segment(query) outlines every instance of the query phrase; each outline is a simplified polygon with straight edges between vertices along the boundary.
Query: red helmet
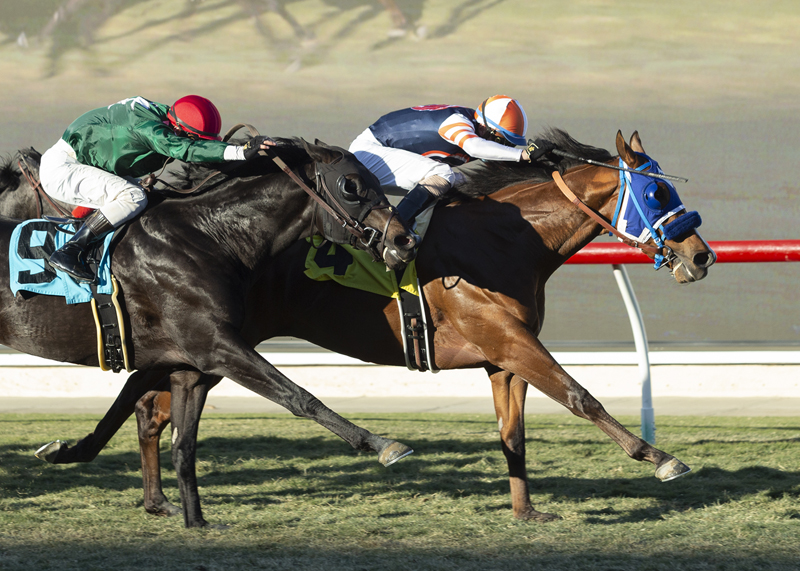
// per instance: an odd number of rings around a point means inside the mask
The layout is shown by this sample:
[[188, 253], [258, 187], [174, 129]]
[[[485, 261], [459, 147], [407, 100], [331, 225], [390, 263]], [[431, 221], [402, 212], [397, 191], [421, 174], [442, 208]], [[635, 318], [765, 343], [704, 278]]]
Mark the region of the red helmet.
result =
[[188, 133], [193, 134], [202, 139], [213, 140], [221, 140], [219, 134], [222, 124], [220, 113], [214, 104], [206, 98], [196, 95], [188, 95], [177, 100], [168, 111], [168, 120], [173, 127], [179, 126]]

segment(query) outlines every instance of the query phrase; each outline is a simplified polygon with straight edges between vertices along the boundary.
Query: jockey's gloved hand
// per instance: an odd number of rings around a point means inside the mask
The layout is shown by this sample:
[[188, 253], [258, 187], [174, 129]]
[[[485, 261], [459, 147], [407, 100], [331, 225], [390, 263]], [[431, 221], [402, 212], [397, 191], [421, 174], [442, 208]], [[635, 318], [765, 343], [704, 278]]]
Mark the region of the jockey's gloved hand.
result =
[[529, 140], [527, 146], [522, 155], [522, 160], [526, 160], [530, 162], [536, 161], [557, 147], [555, 144], [545, 139], [536, 139], [534, 140]]
[[264, 155], [268, 155], [268, 147], [272, 147], [275, 146], [275, 142], [268, 137], [262, 136], [255, 136], [245, 143], [242, 147], [245, 160], [250, 160], [258, 156], [260, 151], [264, 151]]

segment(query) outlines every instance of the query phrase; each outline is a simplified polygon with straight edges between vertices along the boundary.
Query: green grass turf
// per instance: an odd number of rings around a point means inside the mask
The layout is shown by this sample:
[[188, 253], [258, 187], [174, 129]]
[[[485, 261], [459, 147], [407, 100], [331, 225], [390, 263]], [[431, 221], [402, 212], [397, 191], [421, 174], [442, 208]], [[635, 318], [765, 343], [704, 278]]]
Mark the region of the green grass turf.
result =
[[[347, 416], [367, 429], [396, 438], [414, 447], [415, 454], [385, 469], [372, 454], [358, 453], [314, 423], [284, 415], [206, 415], [202, 421], [197, 473], [206, 517], [212, 524], [228, 524], [228, 529], [185, 530], [181, 519], [147, 516], [142, 507], [135, 426], [129, 421], [93, 464], [50, 466], [32, 457], [36, 447], [56, 437], [73, 441], [92, 430], [97, 418], [89, 416], [0, 414], [0, 569], [259, 569], [661, 569], [677, 566], [688, 569], [796, 569], [800, 560], [800, 471], [797, 460], [800, 441], [800, 418], [659, 417], [658, 446], [693, 466], [693, 473], [671, 483], [661, 483], [653, 477], [653, 466], [631, 460], [593, 425], [573, 417], [541, 416], [527, 418], [528, 466], [534, 505], [541, 510], [561, 514], [562, 520], [546, 524], [518, 522], [511, 516], [506, 464], [500, 450], [494, 417], [485, 415], [361, 414]], [[162, 444], [166, 494], [177, 503], [178, 493], [165, 438]], [[635, 431], [637, 418], [621, 418]]]

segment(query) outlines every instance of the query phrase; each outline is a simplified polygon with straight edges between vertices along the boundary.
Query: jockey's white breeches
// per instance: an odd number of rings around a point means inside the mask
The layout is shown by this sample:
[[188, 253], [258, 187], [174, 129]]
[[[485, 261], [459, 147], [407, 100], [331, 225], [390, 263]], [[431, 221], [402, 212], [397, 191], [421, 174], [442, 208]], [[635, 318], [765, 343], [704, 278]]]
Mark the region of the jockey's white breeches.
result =
[[387, 147], [381, 144], [374, 136], [371, 130], [368, 128], [351, 143], [349, 149], [364, 166], [377, 176], [382, 186], [396, 186], [410, 191], [422, 180], [435, 175], [442, 176], [451, 187], [456, 181], [456, 175], [448, 165], [409, 151]]
[[139, 214], [147, 205], [147, 194], [134, 178], [124, 178], [101, 169], [78, 162], [74, 151], [66, 141], [60, 140], [44, 153], [41, 159], [39, 174], [43, 189], [49, 196], [69, 204], [98, 209], [113, 226], [117, 226]]

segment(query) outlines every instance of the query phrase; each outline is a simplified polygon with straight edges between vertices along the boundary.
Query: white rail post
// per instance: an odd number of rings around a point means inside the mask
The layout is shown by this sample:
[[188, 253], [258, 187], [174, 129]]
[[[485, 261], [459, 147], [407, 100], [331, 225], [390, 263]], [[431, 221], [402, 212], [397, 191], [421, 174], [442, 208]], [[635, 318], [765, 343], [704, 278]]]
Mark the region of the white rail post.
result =
[[654, 410], [652, 403], [650, 365], [646, 332], [641, 312], [624, 264], [613, 264], [613, 272], [626, 307], [633, 334], [638, 360], [638, 364], [641, 377], [641, 431], [643, 440], [653, 445], [656, 443]]

